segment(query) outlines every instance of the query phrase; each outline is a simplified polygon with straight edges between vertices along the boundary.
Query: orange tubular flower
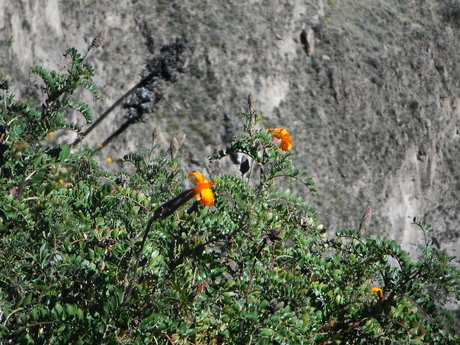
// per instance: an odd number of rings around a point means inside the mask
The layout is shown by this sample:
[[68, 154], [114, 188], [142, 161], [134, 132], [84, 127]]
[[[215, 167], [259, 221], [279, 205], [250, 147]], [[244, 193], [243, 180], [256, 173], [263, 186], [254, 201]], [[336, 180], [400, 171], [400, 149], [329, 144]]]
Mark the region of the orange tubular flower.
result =
[[273, 129], [267, 129], [268, 132], [273, 132], [272, 136], [280, 141], [280, 143], [279, 148], [284, 151], [288, 151], [292, 149], [292, 138], [290, 137], [290, 133], [284, 128], [275, 128]]
[[373, 287], [370, 291], [374, 294], [375, 297], [377, 297], [382, 300], [383, 298], [384, 300], [384, 295], [382, 289], [381, 289], [377, 287]]
[[213, 192], [210, 188], [218, 182], [214, 181], [207, 181], [201, 173], [197, 172], [193, 172], [188, 175], [189, 178], [194, 178], [194, 182], [198, 184], [193, 188], [193, 190], [197, 200], [199, 200], [201, 204], [208, 206], [212, 206], [214, 202], [214, 196]]

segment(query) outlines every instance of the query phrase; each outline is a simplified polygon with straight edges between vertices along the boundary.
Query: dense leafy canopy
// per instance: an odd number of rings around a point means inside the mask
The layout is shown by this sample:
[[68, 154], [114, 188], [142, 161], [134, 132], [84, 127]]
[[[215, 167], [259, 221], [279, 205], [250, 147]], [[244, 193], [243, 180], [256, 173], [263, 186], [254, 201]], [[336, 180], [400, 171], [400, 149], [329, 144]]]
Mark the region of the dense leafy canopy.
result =
[[[97, 97], [98, 91], [91, 81], [92, 70], [72, 48], [67, 54], [72, 60], [66, 75], [36, 67], [30, 70], [44, 80], [47, 97], [40, 108], [33, 108], [15, 100], [3, 82], [0, 113], [0, 337], [4, 344], [393, 344], [453, 344], [460, 341], [453, 328], [454, 317], [444, 308], [446, 302], [460, 300], [460, 273], [450, 264], [451, 258], [427, 242], [420, 250], [420, 258], [414, 260], [394, 242], [383, 238], [366, 237], [354, 230], [345, 230], [328, 238], [311, 208], [296, 194], [278, 186], [277, 181], [300, 182], [314, 193], [313, 181], [293, 167], [291, 152], [281, 150], [267, 129], [259, 129], [261, 119], [250, 100], [249, 112], [236, 114], [245, 120], [244, 134], [237, 137], [229, 148], [216, 153], [210, 159], [223, 159], [229, 154], [238, 152], [248, 157], [242, 176], [223, 173], [214, 177], [214, 205], [209, 207], [189, 197], [183, 184], [188, 175], [180, 169], [177, 152], [168, 156], [159, 155], [156, 146], [126, 155], [123, 164], [133, 164], [135, 172], [113, 174], [102, 171], [89, 151], [71, 152], [69, 145], [59, 145], [50, 139], [49, 133], [62, 128], [80, 130], [77, 126], [65, 122], [63, 112], [70, 107], [79, 110], [88, 122], [93, 118], [88, 106], [74, 101], [71, 94], [79, 87], [87, 88]], [[428, 225], [417, 223], [423, 233], [431, 231]], [[154, 212], [168, 204], [168, 214]], [[383, 293], [372, 293], [372, 287], [379, 287]]]

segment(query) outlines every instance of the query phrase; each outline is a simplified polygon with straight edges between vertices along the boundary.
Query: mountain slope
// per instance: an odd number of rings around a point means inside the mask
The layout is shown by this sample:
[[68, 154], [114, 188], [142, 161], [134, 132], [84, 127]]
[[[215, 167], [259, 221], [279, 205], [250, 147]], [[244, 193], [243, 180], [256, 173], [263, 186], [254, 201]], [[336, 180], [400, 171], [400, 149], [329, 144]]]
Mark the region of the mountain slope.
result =
[[[28, 78], [27, 67], [41, 64], [48, 68], [62, 69], [64, 49], [73, 45], [84, 52], [94, 36], [105, 27], [110, 28], [106, 40], [90, 59], [96, 70], [96, 84], [102, 89], [102, 100], [93, 105], [96, 114], [100, 113], [139, 80], [138, 76], [146, 61], [162, 44], [171, 42], [178, 36], [185, 37], [190, 46], [186, 73], [166, 88], [167, 96], [145, 126], [135, 124], [103, 153], [117, 158], [138, 147], [149, 146], [153, 127], [159, 127], [166, 148], [171, 137], [186, 133], [188, 137], [181, 152], [191, 169], [206, 164], [206, 155], [227, 145], [229, 140], [242, 126], [230, 116], [235, 112], [245, 110], [247, 93], [252, 92], [256, 99], [256, 106], [268, 120], [269, 127], [286, 127], [292, 133], [297, 164], [313, 176], [320, 192], [314, 197], [304, 190], [298, 189], [318, 211], [319, 217], [331, 231], [356, 227], [367, 205], [373, 205], [373, 214], [368, 233], [386, 235], [395, 238], [413, 251], [425, 236], [410, 223], [415, 216], [432, 224], [436, 231], [433, 235], [452, 255], [459, 255], [460, 136], [459, 89], [460, 6], [452, 1], [389, 0], [297, 1], [200, 1], [133, 1], [128, 4], [121, 1], [74, 1], [70, 2], [22, 0], [14, 3], [0, 4], [0, 25], [4, 47], [0, 52], [4, 71], [18, 83], [15, 92], [31, 99], [40, 97]], [[123, 111], [119, 108], [87, 138], [87, 143], [96, 144], [123, 122]], [[217, 174], [238, 168], [230, 160], [207, 166], [210, 172]]]

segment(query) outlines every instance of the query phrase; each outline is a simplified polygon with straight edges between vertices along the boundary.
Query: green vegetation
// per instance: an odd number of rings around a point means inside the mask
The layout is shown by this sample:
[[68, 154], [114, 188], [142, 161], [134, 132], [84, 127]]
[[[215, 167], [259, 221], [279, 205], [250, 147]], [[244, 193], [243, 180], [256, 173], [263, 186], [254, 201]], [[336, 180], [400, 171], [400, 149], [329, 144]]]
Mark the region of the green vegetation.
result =
[[[196, 190], [184, 188], [187, 172], [182, 171], [177, 153], [184, 138], [173, 139], [167, 156], [157, 155], [157, 146], [126, 155], [123, 163], [133, 165], [135, 172], [113, 174], [102, 171], [93, 158], [93, 151], [71, 152], [69, 145], [59, 145], [48, 140], [49, 133], [61, 129], [80, 131], [79, 126], [65, 122], [63, 112], [70, 107], [80, 111], [88, 123], [93, 119], [87, 104], [76, 102], [71, 96], [80, 86], [89, 89], [96, 98], [99, 94], [91, 79], [93, 71], [73, 48], [67, 54], [72, 60], [66, 74], [35, 67], [30, 70], [43, 79], [47, 98], [36, 108], [16, 100], [8, 91], [8, 82], [2, 82], [0, 121], [0, 336], [3, 344], [438, 344], [459, 343], [453, 328], [454, 317], [443, 307], [447, 301], [458, 302], [460, 298], [460, 272], [450, 264], [451, 258], [427, 241], [420, 249], [420, 259], [414, 260], [394, 242], [383, 238], [366, 237], [354, 230], [345, 230], [328, 239], [313, 210], [296, 194], [279, 187], [278, 181], [289, 180], [315, 192], [312, 180], [294, 168], [290, 151], [283, 151], [266, 129], [260, 129], [262, 120], [249, 97], [249, 112], [236, 114], [245, 120], [244, 134], [237, 136], [229, 149], [216, 152], [210, 159], [225, 159], [237, 151], [250, 159], [241, 163], [241, 177], [223, 172], [216, 178], [214, 206], [208, 207], [188, 198]], [[425, 234], [433, 231], [426, 224], [416, 223]]]

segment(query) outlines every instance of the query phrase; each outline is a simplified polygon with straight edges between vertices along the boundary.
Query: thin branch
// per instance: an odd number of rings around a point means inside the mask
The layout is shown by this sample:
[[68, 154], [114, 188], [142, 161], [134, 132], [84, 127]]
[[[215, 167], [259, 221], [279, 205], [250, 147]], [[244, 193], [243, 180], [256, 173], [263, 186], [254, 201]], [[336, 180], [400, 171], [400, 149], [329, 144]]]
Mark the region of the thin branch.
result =
[[102, 143], [97, 146], [96, 151], [100, 151], [108, 145], [112, 140], [116, 138], [128, 128], [133, 122], [129, 120], [128, 120], [114, 132]]
[[99, 118], [95, 120], [91, 126], [89, 127], [83, 132], [80, 135], [71, 145], [71, 148], [75, 146], [79, 143], [93, 130], [118, 106], [131, 94], [138, 88], [144, 85], [150, 78], [147, 79], [147, 78], [140, 81], [123, 95], [106, 110], [103, 114], [99, 116]]

